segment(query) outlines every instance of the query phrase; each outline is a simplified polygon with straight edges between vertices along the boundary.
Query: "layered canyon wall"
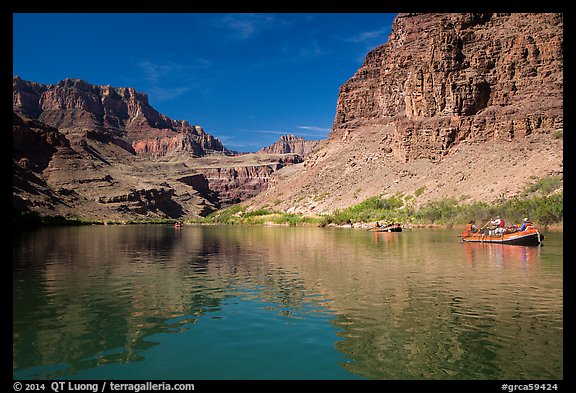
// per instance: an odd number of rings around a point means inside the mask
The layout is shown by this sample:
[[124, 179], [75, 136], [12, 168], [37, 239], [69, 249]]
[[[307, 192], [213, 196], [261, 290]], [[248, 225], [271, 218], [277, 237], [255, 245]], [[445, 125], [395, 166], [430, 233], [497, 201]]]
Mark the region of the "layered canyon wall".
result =
[[297, 154], [303, 159], [313, 152], [314, 150], [321, 141], [319, 140], [307, 140], [302, 137], [298, 137], [294, 135], [289, 134], [280, 136], [279, 140], [270, 145], [259, 150], [258, 153], [279, 154]]
[[419, 189], [417, 204], [449, 197], [465, 202], [512, 198], [540, 177], [562, 176], [563, 148], [563, 14], [534, 13], [430, 14], [400, 14], [395, 18], [388, 41], [369, 52], [359, 70], [340, 87], [333, 127], [327, 141], [309, 155], [300, 171], [279, 171], [270, 182], [275, 185], [250, 203], [256, 208], [282, 198], [277, 208], [304, 213], [327, 212], [352, 205], [373, 195], [413, 194]]
[[[79, 79], [66, 79], [54, 85], [45, 85], [13, 77], [13, 160], [14, 178], [13, 199], [14, 207], [23, 210], [30, 209], [46, 215], [78, 216], [95, 219], [121, 219], [143, 217], [170, 217], [203, 216], [217, 209], [246, 200], [267, 189], [270, 174], [285, 166], [301, 162], [311, 147], [305, 140], [286, 137], [289, 151], [275, 152], [274, 148], [256, 154], [238, 155], [227, 149], [214, 137], [186, 121], [173, 120], [151, 108], [146, 95], [131, 88], [117, 88], [93, 85]], [[302, 154], [290, 154], [290, 149], [296, 150]]]
[[116, 136], [119, 144], [124, 140], [128, 142], [121, 146], [129, 151], [142, 156], [159, 157], [174, 151], [182, 151], [201, 156], [214, 152], [230, 154], [220, 141], [205, 132], [201, 127], [192, 125], [186, 121], [173, 120], [155, 110], [149, 103], [147, 95], [130, 88], [92, 85], [80, 79], [66, 79], [56, 84], [45, 85], [34, 82], [25, 81], [18, 77], [13, 77], [13, 108], [15, 112], [41, 121], [66, 133], [79, 133], [96, 130]]
[[399, 14], [395, 20], [389, 41], [370, 52], [362, 66], [351, 79], [341, 86], [331, 140], [342, 138], [362, 125], [392, 125], [384, 143], [401, 160], [421, 158], [440, 159], [453, 146], [463, 140], [477, 141], [521, 139], [531, 134], [563, 128], [563, 39], [562, 35], [563, 19], [559, 14], [514, 14]]

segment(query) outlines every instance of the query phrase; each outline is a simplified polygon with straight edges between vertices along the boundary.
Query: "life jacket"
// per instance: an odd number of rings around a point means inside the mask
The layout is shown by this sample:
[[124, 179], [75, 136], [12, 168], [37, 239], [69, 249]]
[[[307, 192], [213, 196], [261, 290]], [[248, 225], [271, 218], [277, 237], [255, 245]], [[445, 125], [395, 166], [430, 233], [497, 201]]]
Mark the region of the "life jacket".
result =
[[472, 224], [467, 224], [466, 229], [467, 230], [465, 231], [472, 232]]
[[532, 223], [530, 222], [523, 222], [524, 230], [525, 230], [530, 226], [532, 226]]
[[500, 222], [499, 227], [504, 228], [505, 226], [504, 220], [500, 219]]

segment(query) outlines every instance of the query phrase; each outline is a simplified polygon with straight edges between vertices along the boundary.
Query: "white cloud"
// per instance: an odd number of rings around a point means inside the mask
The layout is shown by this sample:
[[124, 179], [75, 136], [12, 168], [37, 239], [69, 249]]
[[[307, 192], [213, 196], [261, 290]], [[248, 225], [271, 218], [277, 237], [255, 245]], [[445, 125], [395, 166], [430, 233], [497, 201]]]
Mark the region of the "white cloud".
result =
[[262, 147], [262, 143], [253, 142], [249, 142], [243, 141], [239, 142], [234, 136], [224, 135], [218, 138], [224, 146], [228, 148], [235, 149], [255, 151]]
[[222, 142], [226, 147], [230, 146], [237, 147], [259, 147], [262, 145], [260, 144], [255, 142], [253, 143], [247, 143], [245, 142], [239, 143], [231, 141], [225, 142], [227, 143]]
[[323, 133], [330, 132], [331, 130], [331, 128], [326, 128], [315, 126], [299, 126], [296, 128], [302, 129], [314, 131], [323, 132]]
[[161, 61], [154, 61], [147, 59], [140, 59], [136, 60], [137, 67], [142, 71], [144, 80], [155, 83], [164, 78], [169, 78], [174, 79], [174, 77], [181, 77], [194, 70], [205, 69], [211, 66], [212, 62], [204, 58], [195, 58], [187, 62]]
[[188, 92], [191, 89], [188, 87], [165, 87], [153, 86], [149, 88], [149, 97], [156, 101], [164, 101], [176, 98]]
[[143, 73], [143, 78], [151, 82], [155, 82], [164, 77], [168, 75], [175, 67], [174, 65], [170, 64], [160, 64], [154, 63], [148, 60], [142, 60], [137, 63], [137, 65]]
[[291, 134], [291, 132], [285, 131], [264, 130], [263, 130], [256, 130], [251, 132], [258, 133], [266, 133], [271, 134], [284, 135]]
[[298, 52], [301, 57], [311, 58], [314, 57], [319, 56], [324, 54], [324, 52], [320, 47], [316, 39], [310, 41], [300, 48]]
[[380, 29], [362, 32], [350, 37], [338, 37], [341, 41], [353, 43], [371, 43], [375, 41], [382, 42], [382, 43], [386, 41], [391, 30], [391, 25]]
[[[140, 71], [140, 78], [146, 85], [145, 90], [153, 101], [164, 101], [176, 98], [190, 91], [194, 84], [192, 79], [197, 76], [199, 70], [206, 69], [212, 65], [211, 61], [201, 57], [191, 59], [187, 61], [153, 60], [142, 58], [133, 60]], [[176, 87], [170, 87], [178, 84], [180, 84]]]
[[224, 16], [217, 21], [216, 27], [224, 28], [232, 32], [231, 38], [243, 40], [249, 39], [263, 31], [271, 28], [276, 25], [276, 19], [273, 15], [266, 14], [243, 13], [245, 14], [229, 14]]
[[301, 126], [297, 129], [302, 129], [310, 131], [314, 131], [312, 132], [288, 131], [263, 130], [250, 131], [256, 133], [261, 133], [281, 135], [291, 135], [316, 138], [321, 137], [327, 137], [330, 131], [330, 129], [323, 128], [310, 126]]

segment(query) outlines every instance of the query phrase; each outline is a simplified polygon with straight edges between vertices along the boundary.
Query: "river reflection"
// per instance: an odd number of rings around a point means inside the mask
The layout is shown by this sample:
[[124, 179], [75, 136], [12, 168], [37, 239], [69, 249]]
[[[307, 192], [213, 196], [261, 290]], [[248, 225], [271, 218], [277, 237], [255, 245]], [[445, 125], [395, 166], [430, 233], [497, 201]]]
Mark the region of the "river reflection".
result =
[[14, 244], [13, 360], [14, 378], [173, 378], [177, 379], [212, 378], [275, 378], [474, 379], [562, 379], [562, 234], [547, 234], [545, 248], [461, 243], [453, 230], [417, 230], [401, 233], [369, 233], [359, 230], [304, 228], [233, 227], [187, 227], [177, 230], [168, 226], [110, 226], [106, 227], [51, 228], [18, 235]]
[[519, 268], [526, 271], [534, 268], [540, 258], [542, 247], [516, 246], [510, 246], [488, 243], [484, 244], [466, 243], [465, 250], [466, 260], [471, 267], [475, 267], [478, 260], [482, 261], [488, 258], [489, 262], [496, 267], [505, 268]]

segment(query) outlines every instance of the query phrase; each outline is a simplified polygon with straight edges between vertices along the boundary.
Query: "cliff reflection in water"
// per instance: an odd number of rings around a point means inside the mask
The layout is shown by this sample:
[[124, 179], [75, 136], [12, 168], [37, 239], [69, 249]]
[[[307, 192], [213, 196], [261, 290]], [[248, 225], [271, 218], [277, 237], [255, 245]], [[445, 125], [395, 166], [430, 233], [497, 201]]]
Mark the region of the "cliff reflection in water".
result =
[[[341, 366], [357, 375], [377, 379], [435, 379], [478, 378], [483, 379], [562, 378], [562, 259], [541, 256], [548, 249], [461, 244], [451, 230], [372, 234], [364, 231], [307, 228], [225, 227], [186, 227], [181, 230], [160, 226], [49, 229], [23, 236], [15, 247], [14, 286], [14, 371], [42, 365], [67, 365], [75, 371], [103, 364], [141, 361], [155, 344], [155, 333], [180, 333], [191, 328], [198, 319], [216, 315], [226, 309], [226, 299], [237, 298], [264, 303], [268, 311], [284, 318], [306, 318], [313, 313], [326, 313], [337, 332], [333, 344], [350, 361], [340, 361]], [[68, 375], [70, 368], [59, 371], [45, 371], [49, 376]]]
[[165, 250], [172, 250], [178, 240], [172, 236], [163, 236], [161, 227], [131, 228], [64, 228], [43, 230], [33, 234], [16, 249], [14, 270], [13, 361], [15, 369], [48, 364], [68, 364], [74, 371], [109, 363], [122, 363], [142, 360], [141, 354], [156, 343], [145, 339], [150, 335], [163, 332], [177, 332], [206, 312], [217, 309], [223, 296], [222, 289], [216, 286], [206, 276], [206, 258], [198, 254], [176, 263]]

